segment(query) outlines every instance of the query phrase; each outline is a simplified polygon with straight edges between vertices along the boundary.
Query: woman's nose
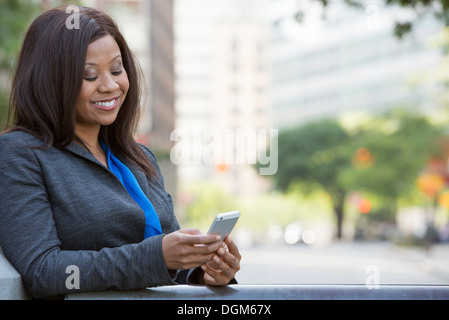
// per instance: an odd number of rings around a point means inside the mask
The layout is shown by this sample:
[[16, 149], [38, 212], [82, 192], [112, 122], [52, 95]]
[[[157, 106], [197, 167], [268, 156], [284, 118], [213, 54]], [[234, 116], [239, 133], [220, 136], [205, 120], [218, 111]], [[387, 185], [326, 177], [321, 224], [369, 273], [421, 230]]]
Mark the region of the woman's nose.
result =
[[98, 88], [98, 91], [101, 92], [111, 92], [115, 91], [120, 87], [118, 83], [113, 79], [111, 75], [104, 75], [106, 76], [102, 77], [102, 81]]

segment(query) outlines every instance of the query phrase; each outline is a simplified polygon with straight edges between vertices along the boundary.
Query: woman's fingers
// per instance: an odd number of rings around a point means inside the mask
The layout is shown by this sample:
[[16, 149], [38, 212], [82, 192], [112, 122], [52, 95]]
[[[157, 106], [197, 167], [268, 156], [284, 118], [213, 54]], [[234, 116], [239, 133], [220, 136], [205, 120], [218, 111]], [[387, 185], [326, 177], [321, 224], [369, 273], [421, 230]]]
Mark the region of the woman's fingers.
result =
[[187, 269], [199, 266], [204, 270], [204, 280], [206, 284], [215, 285], [226, 285], [235, 275], [240, 269], [240, 264], [241, 256], [237, 247], [229, 236], [225, 238], [225, 241], [220, 241], [220, 237], [215, 234], [209, 234], [203, 235], [196, 229], [189, 229], [185, 230], [181, 230], [165, 235], [162, 241], [162, 248], [165, 261], [168, 269]]
[[[202, 265], [201, 267], [204, 273], [204, 280], [206, 284], [211, 285], [224, 285], [228, 284], [231, 279], [234, 278], [235, 273], [232, 268], [217, 256], [215, 254], [210, 262]], [[212, 269], [212, 265], [214, 266]]]
[[175, 231], [178, 233], [194, 235], [198, 235], [202, 233], [198, 230], [199, 229], [193, 228], [191, 229], [182, 229]]
[[217, 255], [213, 256], [211, 261], [201, 266], [204, 272], [204, 280], [206, 284], [213, 285], [224, 285], [228, 284], [230, 280], [234, 278], [236, 273], [240, 270], [240, 264], [241, 256], [237, 247], [228, 236], [225, 240], [228, 250], [225, 250], [225, 248], [219, 248], [217, 251]]
[[168, 269], [187, 269], [196, 267], [209, 261], [218, 249], [224, 246], [223, 241], [219, 241], [216, 234], [201, 235], [196, 229], [188, 229], [186, 230], [181, 230], [165, 235], [162, 241], [162, 245], [163, 255]]
[[217, 250], [217, 254], [225, 260], [232, 268], [237, 270], [237, 272], [240, 268], [240, 264], [241, 256], [237, 247], [229, 236], [225, 239], [225, 243], [226, 245], [228, 250], [220, 249]]
[[237, 246], [235, 244], [232, 240], [230, 236], [228, 236], [225, 238], [225, 242], [227, 246], [229, 251], [234, 257], [240, 261], [241, 260], [241, 256]]

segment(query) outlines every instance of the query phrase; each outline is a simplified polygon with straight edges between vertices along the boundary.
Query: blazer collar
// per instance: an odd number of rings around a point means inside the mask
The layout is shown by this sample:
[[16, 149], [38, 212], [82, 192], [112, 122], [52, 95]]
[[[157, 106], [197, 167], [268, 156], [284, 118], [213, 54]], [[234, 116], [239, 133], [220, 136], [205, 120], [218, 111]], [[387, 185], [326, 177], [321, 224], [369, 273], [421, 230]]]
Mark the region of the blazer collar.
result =
[[93, 155], [74, 141], [66, 147], [64, 148], [67, 150], [73, 153], [90, 161], [101, 164]]
[[[144, 172], [136, 167], [128, 161], [117, 156], [131, 171], [142, 189], [143, 192], [148, 195], [149, 190], [148, 181], [146, 176]], [[89, 152], [74, 141], [65, 148], [67, 150], [98, 165], [99, 165], [106, 170], [111, 171], [106, 167]]]

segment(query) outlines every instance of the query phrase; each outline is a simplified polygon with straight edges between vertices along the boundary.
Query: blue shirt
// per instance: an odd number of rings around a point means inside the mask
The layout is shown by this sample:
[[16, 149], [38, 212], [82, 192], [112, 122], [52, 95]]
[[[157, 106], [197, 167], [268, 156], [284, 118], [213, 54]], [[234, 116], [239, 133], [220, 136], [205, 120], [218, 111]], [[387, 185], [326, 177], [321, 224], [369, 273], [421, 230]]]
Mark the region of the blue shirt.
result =
[[119, 179], [135, 202], [141, 207], [145, 214], [145, 222], [144, 239], [162, 233], [159, 218], [152, 204], [142, 190], [131, 170], [115, 156], [104, 142], [100, 141], [100, 143], [107, 156], [107, 163], [110, 171]]

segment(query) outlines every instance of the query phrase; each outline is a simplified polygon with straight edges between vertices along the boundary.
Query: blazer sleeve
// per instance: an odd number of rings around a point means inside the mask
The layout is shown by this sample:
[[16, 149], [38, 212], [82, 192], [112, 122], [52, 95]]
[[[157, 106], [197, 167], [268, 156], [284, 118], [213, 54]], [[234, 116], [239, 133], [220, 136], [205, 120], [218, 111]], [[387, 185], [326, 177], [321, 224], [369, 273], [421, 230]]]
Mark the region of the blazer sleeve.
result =
[[110, 288], [122, 290], [142, 288], [152, 286], [176, 284], [176, 279], [179, 275], [169, 272], [166, 267], [162, 252], [162, 235], [151, 237], [139, 243], [129, 244], [113, 248], [104, 248], [98, 251], [83, 250], [77, 251], [62, 250], [49, 200], [39, 162], [34, 153], [34, 149], [16, 145], [10, 141], [4, 135], [0, 137], [0, 243], [5, 255], [21, 275], [25, 285], [32, 296], [39, 298], [77, 292], [76, 282], [72, 282], [73, 270], [79, 270], [79, 291], [96, 291]]
[[[182, 270], [169, 270], [169, 273], [176, 283], [181, 284], [196, 284], [200, 283], [200, 278], [203, 273], [202, 269], [199, 267], [195, 268]], [[161, 189], [165, 190], [164, 178], [160, 170], [156, 156], [151, 149], [146, 146], [142, 144], [138, 144], [144, 152], [155, 168], [157, 175], [157, 179]], [[171, 231], [175, 231], [180, 229], [177, 219], [173, 219], [173, 224], [171, 227]], [[170, 194], [166, 191], [166, 200], [173, 208], [172, 203], [172, 198]]]

